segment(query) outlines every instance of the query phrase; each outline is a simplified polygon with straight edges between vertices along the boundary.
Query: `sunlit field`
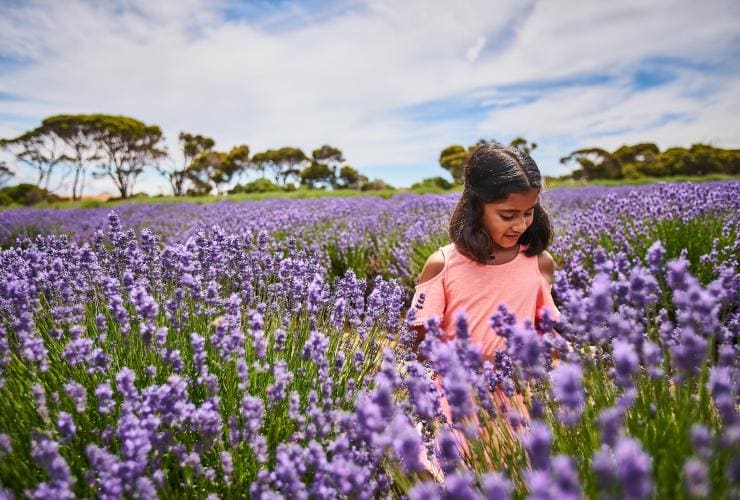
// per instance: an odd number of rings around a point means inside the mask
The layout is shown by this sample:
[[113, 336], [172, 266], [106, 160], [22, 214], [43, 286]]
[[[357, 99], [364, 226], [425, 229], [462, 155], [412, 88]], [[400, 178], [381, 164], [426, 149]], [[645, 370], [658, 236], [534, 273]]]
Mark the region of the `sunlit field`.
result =
[[[442, 343], [438, 325], [429, 321], [423, 363], [410, 351], [413, 285], [428, 255], [447, 242], [447, 221], [460, 193], [222, 201], [214, 203], [149, 203], [67, 209], [11, 209], [0, 212], [0, 495], [47, 497], [236, 498], [727, 498], [740, 493], [737, 337], [740, 332], [740, 181], [558, 188], [542, 195], [557, 231], [551, 250], [558, 267], [553, 292], [562, 317], [558, 323], [520, 324], [504, 309], [492, 312], [490, 335], [505, 336], [508, 348], [486, 363], [467, 341], [465, 315], [459, 316], [457, 340]], [[447, 421], [440, 406], [441, 394], [451, 403], [453, 420]], [[508, 408], [498, 402], [517, 393], [523, 395]], [[464, 433], [466, 447], [455, 442]]]

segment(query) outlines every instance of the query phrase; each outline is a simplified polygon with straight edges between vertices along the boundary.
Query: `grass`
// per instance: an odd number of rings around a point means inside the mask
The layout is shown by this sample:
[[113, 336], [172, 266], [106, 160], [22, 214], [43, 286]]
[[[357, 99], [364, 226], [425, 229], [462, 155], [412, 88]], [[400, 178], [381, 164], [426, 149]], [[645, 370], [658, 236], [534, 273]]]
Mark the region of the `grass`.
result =
[[[180, 203], [205, 204], [223, 201], [239, 202], [246, 201], [259, 201], [267, 199], [313, 199], [329, 197], [345, 197], [374, 196], [386, 199], [398, 194], [405, 193], [425, 194], [430, 193], [442, 194], [447, 192], [441, 189], [424, 188], [412, 190], [408, 189], [367, 191], [363, 191], [348, 189], [339, 189], [330, 191], [322, 190], [309, 190], [283, 191], [259, 193], [242, 193], [236, 194], [196, 196], [150, 196], [132, 197], [124, 200], [120, 199], [112, 199], [108, 201], [90, 200], [44, 202], [36, 204], [33, 208], [50, 208], [57, 209], [109, 207], [127, 204], [163, 204]], [[19, 208], [19, 205], [0, 208]]]
[[712, 174], [700, 176], [679, 175], [677, 176], [655, 177], [645, 177], [634, 179], [605, 179], [589, 181], [561, 180], [556, 179], [547, 181], [547, 187], [550, 189], [556, 189], [564, 187], [603, 186], [609, 186], [644, 185], [665, 182], [671, 183], [680, 182], [703, 182], [733, 180], [740, 180], [740, 175]]
[[[428, 187], [413, 189], [392, 189], [373, 191], [361, 191], [349, 189], [325, 190], [319, 190], [299, 189], [295, 191], [281, 191], [275, 192], [230, 194], [218, 196], [214, 195], [198, 196], [150, 196], [132, 197], [124, 200], [114, 199], [108, 201], [90, 200], [42, 202], [33, 206], [36, 208], [50, 208], [57, 209], [111, 207], [126, 204], [160, 204], [181, 203], [204, 204], [222, 201], [240, 202], [245, 201], [258, 201], [268, 199], [312, 199], [328, 197], [342, 197], [375, 196], [386, 199], [390, 198], [398, 194], [408, 193], [419, 194], [440, 194], [462, 192], [462, 186], [457, 186], [449, 190]], [[560, 180], [550, 180], [547, 184], [548, 189], [556, 189], [566, 187], [642, 185], [664, 182], [700, 182], [730, 180], [740, 180], [740, 175], [711, 174], [703, 176], [695, 176], [647, 177], [636, 179], [604, 180], [586, 181]], [[19, 208], [19, 204], [0, 208], [0, 209]]]

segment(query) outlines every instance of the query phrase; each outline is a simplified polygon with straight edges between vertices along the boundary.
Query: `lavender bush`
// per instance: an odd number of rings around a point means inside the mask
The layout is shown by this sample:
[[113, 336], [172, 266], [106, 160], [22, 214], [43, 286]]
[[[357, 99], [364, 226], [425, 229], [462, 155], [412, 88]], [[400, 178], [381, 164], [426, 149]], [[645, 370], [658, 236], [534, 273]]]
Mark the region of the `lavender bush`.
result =
[[114, 215], [102, 210], [0, 212], [0, 338], [0, 490], [14, 495], [119, 498], [123, 496], [314, 497], [506, 498], [511, 497], [726, 497], [738, 489], [737, 338], [739, 321], [738, 182], [612, 188], [561, 189], [545, 195], [558, 232], [552, 251], [559, 265], [555, 290], [562, 321], [520, 326], [504, 308], [491, 318], [491, 334], [505, 336], [509, 348], [486, 362], [467, 340], [465, 315], [458, 316], [458, 341], [444, 343], [435, 321], [428, 322], [423, 364], [407, 348], [413, 337], [406, 315], [411, 286], [426, 257], [446, 241], [445, 225], [456, 196], [404, 196], [386, 200], [371, 198], [223, 203], [200, 206], [123, 206]]

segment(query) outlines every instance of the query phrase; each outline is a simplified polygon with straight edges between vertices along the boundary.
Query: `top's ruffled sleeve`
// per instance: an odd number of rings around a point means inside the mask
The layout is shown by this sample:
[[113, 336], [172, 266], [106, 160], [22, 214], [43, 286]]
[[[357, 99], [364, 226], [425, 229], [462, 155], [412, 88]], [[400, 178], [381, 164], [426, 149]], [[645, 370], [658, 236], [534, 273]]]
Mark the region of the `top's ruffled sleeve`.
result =
[[412, 302], [412, 306], [415, 310], [415, 318], [412, 325], [421, 325], [428, 319], [434, 316], [441, 322], [446, 310], [446, 301], [444, 285], [444, 270], [430, 279], [420, 284], [416, 285], [415, 292]]

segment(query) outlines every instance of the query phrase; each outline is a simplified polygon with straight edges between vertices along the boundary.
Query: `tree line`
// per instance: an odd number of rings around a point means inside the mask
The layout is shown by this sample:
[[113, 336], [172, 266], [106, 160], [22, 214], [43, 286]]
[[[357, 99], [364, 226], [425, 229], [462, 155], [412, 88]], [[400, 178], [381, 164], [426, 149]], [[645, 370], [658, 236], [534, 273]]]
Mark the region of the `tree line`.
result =
[[[300, 148], [285, 147], [263, 151], [252, 155], [248, 145], [238, 145], [227, 151], [216, 151], [214, 139], [205, 136], [183, 132], [178, 136], [183, 158], [182, 164], [175, 166], [164, 144], [164, 136], [160, 128], [126, 116], [92, 114], [88, 115], [56, 115], [44, 119], [41, 125], [14, 138], [0, 140], [0, 147], [12, 154], [20, 164], [32, 169], [36, 175], [36, 187], [46, 192], [57, 191], [65, 181], [71, 183], [72, 200], [81, 199], [88, 176], [110, 179], [123, 199], [132, 196], [136, 179], [148, 168], [153, 168], [169, 181], [173, 195], [207, 195], [214, 191], [221, 194], [236, 183], [228, 192], [247, 192], [295, 189], [295, 182], [313, 189], [331, 188], [374, 189], [391, 187], [379, 180], [371, 181], [345, 162], [343, 154], [336, 146], [324, 145], [306, 155]], [[0, 187], [14, 175], [5, 163], [0, 163]], [[258, 179], [242, 184], [243, 177], [250, 172], [260, 174]]]
[[[694, 144], [690, 148], [674, 147], [661, 152], [655, 143], [640, 143], [635, 145], [624, 145], [612, 152], [599, 148], [585, 148], [576, 150], [560, 159], [561, 164], [577, 165], [574, 171], [558, 178], [564, 180], [638, 179], [643, 177], [690, 176], [699, 176], [713, 174], [740, 175], [740, 149], [723, 149], [703, 144]], [[472, 146], [450, 145], [440, 152], [439, 165], [448, 172], [457, 184], [463, 184], [464, 162], [475, 147], [488, 141], [482, 139]], [[537, 147], [537, 143], [532, 143], [521, 137], [517, 137], [509, 144], [530, 153]], [[435, 179], [424, 180], [430, 182]]]
[[[88, 115], [56, 115], [44, 119], [41, 125], [14, 138], [0, 140], [0, 147], [11, 153], [19, 163], [33, 170], [36, 175], [35, 191], [18, 187], [14, 196], [32, 199], [57, 190], [66, 182], [70, 182], [72, 199], [81, 199], [88, 176], [110, 179], [122, 198], [131, 197], [137, 178], [148, 168], [153, 168], [169, 181], [173, 196], [218, 194], [244, 192], [262, 192], [296, 189], [296, 183], [311, 189], [394, 189], [380, 179], [370, 180], [346, 163], [342, 151], [335, 147], [324, 145], [307, 154], [295, 146], [271, 149], [253, 154], [245, 143], [225, 151], [217, 151], [212, 137], [182, 132], [178, 136], [183, 162], [176, 166], [164, 145], [164, 136], [160, 128], [126, 116], [92, 114]], [[737, 175], [740, 171], [740, 150], [728, 150], [697, 143], [688, 148], [674, 147], [661, 152], [653, 142], [622, 146], [612, 152], [597, 147], [578, 149], [560, 159], [560, 163], [575, 165], [575, 170], [559, 179], [590, 180], [716, 174]], [[441, 150], [438, 164], [450, 174], [455, 184], [462, 184], [465, 160], [476, 146], [489, 141], [482, 139], [470, 146], [452, 145]], [[415, 184], [412, 188], [449, 189], [455, 185], [442, 177], [432, 177]], [[531, 154], [538, 145], [518, 136], [509, 144]], [[8, 183], [14, 174], [4, 162], [0, 162], [0, 187]], [[243, 183], [249, 173], [257, 174], [257, 178]]]
[[740, 150], [723, 149], [704, 144], [696, 143], [689, 148], [673, 147], [661, 152], [655, 143], [640, 143], [633, 145], [625, 145], [611, 152], [600, 148], [586, 148], [577, 150], [560, 159], [561, 164], [576, 164], [577, 168], [566, 177], [578, 180], [615, 179], [636, 179], [644, 177], [660, 177], [680, 175], [697, 176], [712, 174], [737, 175], [740, 171]]

